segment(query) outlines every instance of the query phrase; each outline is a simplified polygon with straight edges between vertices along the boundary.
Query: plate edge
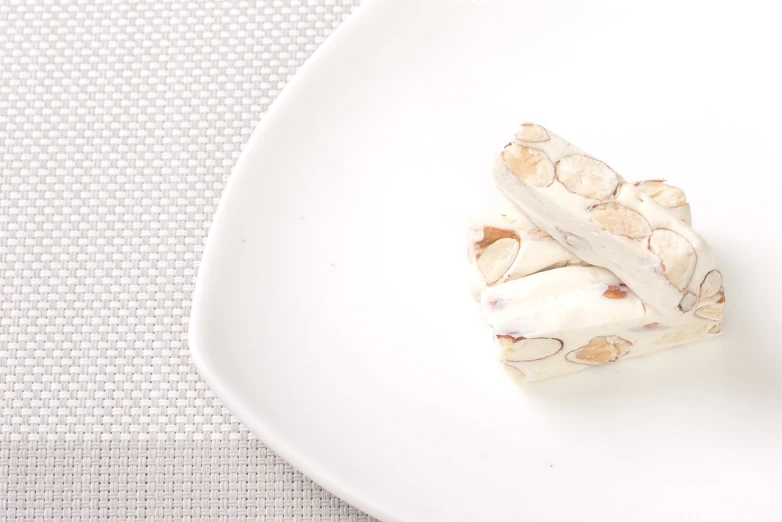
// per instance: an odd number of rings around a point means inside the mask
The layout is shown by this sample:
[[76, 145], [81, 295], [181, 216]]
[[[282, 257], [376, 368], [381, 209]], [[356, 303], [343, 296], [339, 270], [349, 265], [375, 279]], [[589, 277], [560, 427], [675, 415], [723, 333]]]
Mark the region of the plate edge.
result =
[[237, 182], [237, 178], [249, 153], [260, 142], [267, 129], [271, 127], [277, 115], [299, 89], [303, 78], [307, 76], [313, 64], [335, 48], [340, 41], [349, 35], [355, 25], [380, 5], [391, 0], [365, 0], [336, 28], [302, 65], [270, 106], [242, 148], [220, 197], [205, 244], [196, 276], [187, 332], [188, 349], [198, 372], [213, 392], [242, 423], [276, 454], [330, 493], [369, 515], [387, 522], [401, 522], [403, 521], [330, 479], [326, 472], [311, 465], [305, 457], [283, 443], [252, 416], [233, 391], [223, 384], [220, 378], [213, 374], [202, 357], [203, 353], [199, 333], [204, 298], [202, 281], [211, 270], [211, 255], [215, 225], [221, 218], [225, 205]]

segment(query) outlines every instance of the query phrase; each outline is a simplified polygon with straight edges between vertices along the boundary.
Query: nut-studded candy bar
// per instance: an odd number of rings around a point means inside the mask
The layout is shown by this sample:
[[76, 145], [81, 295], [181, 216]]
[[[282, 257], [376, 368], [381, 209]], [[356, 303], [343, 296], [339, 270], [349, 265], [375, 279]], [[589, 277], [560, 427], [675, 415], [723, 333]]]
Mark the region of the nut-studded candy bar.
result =
[[[647, 304], [663, 316], [672, 320], [695, 314], [706, 305], [703, 301], [714, 295], [722, 285], [715, 258], [708, 244], [673, 212], [660, 204], [651, 196], [655, 186], [629, 184], [606, 164], [594, 158], [542, 127], [525, 123], [495, 160], [494, 179], [501, 191], [539, 227], [552, 236], [583, 261], [610, 270]], [[675, 198], [669, 203], [677, 209]]]
[[607, 270], [592, 266], [572, 266], [544, 271], [484, 289], [481, 294], [482, 308], [501, 348], [501, 357], [509, 373], [518, 380], [531, 381], [552, 377], [614, 362], [621, 359], [655, 352], [664, 348], [709, 338], [721, 334], [723, 314], [724, 296], [721, 286], [708, 297], [701, 300], [699, 311], [673, 322], [667, 320], [649, 308], [626, 286]]

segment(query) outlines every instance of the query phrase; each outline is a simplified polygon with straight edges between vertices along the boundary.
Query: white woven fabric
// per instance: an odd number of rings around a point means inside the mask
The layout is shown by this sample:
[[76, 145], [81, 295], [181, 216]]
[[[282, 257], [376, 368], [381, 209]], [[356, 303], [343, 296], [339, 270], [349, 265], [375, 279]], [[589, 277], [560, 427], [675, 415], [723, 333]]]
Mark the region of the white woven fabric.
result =
[[127, 0], [33, 1], [0, 0], [0, 354], [0, 520], [190, 520], [365, 521], [371, 519], [320, 489], [264, 447], [218, 402], [197, 374], [187, 351], [187, 323], [195, 274], [211, 218], [221, 190], [243, 144], [284, 83], [327, 34], [353, 9], [358, 0], [259, 0], [250, 2]]

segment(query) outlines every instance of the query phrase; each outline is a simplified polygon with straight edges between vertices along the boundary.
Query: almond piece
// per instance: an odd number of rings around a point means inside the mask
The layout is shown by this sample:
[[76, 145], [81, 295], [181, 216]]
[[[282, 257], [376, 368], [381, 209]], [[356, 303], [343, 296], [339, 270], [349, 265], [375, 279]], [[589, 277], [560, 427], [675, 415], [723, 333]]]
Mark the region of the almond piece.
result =
[[556, 163], [556, 177], [569, 191], [587, 198], [598, 200], [603, 200], [609, 197], [615, 190], [621, 179], [618, 174], [604, 163], [583, 154], [575, 154], [561, 159]]
[[641, 192], [646, 194], [659, 205], [670, 210], [678, 219], [689, 226], [692, 226], [692, 216], [690, 207], [686, 200], [686, 195], [682, 189], [664, 183], [664, 180], [649, 180], [638, 182], [634, 184]]
[[520, 248], [520, 244], [519, 240], [510, 238], [502, 238], [489, 245], [484, 251], [477, 256], [477, 264], [483, 275], [487, 284], [492, 284], [498, 281], [511, 267], [516, 259]]
[[510, 335], [498, 335], [497, 338], [502, 350], [504, 360], [511, 362], [523, 362], [540, 360], [551, 356], [560, 351], [563, 345], [561, 340], [553, 338], [534, 338], [514, 337]]
[[510, 172], [524, 183], [537, 187], [547, 187], [553, 183], [554, 177], [554, 166], [548, 157], [543, 151], [528, 147], [513, 144], [503, 150], [502, 157], [506, 166]]
[[482, 238], [478, 241], [474, 242], [472, 250], [476, 263], [484, 278], [486, 284], [490, 285], [499, 281], [502, 277], [511, 267], [515, 261], [520, 248], [520, 238], [516, 232], [508, 229], [490, 226], [485, 226], [482, 231]]
[[714, 295], [722, 288], [723, 282], [721, 274], [718, 270], [712, 270], [705, 276], [700, 288], [700, 298], [705, 299]]
[[632, 345], [628, 340], [618, 336], [600, 336], [592, 339], [588, 344], [581, 347], [566, 354], [565, 358], [571, 362], [593, 366], [597, 366], [612, 362], [617, 360], [629, 352]]
[[666, 208], [677, 208], [686, 205], [686, 195], [682, 189], [663, 183], [662, 180], [648, 180], [635, 183], [635, 186], [642, 192], [648, 195], [658, 204]]
[[697, 260], [696, 252], [690, 242], [679, 234], [667, 229], [656, 229], [649, 238], [649, 250], [660, 258], [664, 275], [673, 286], [680, 290], [687, 287], [694, 273]]
[[625, 298], [628, 294], [628, 288], [624, 285], [609, 285], [606, 290], [603, 294], [604, 297], [611, 299], [621, 299]]
[[713, 304], [711, 305], [707, 305], [699, 308], [695, 310], [695, 315], [702, 318], [714, 321], [723, 321], [724, 317], [724, 305], [720, 304]]
[[648, 221], [639, 213], [615, 202], [609, 202], [592, 206], [589, 211], [590, 213], [590, 220], [598, 225], [604, 230], [616, 235], [621, 235], [633, 239], [639, 239], [648, 236], [652, 231]]
[[523, 123], [515, 135], [515, 139], [521, 142], [535, 143], [549, 141], [549, 136], [546, 130], [542, 127], [533, 123]]
[[716, 334], [717, 334], [721, 333], [722, 329], [722, 323], [718, 323], [709, 329], [709, 333]]
[[679, 309], [683, 312], [688, 312], [697, 304], [698, 300], [697, 296], [690, 292], [686, 292], [679, 304]]

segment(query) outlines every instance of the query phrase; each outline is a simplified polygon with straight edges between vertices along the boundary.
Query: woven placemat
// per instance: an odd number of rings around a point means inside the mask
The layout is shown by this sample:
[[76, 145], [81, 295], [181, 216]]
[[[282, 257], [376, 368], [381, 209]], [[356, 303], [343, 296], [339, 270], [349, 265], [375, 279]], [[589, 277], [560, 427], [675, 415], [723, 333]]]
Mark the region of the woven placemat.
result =
[[188, 353], [186, 332], [194, 279], [213, 212], [229, 172], [247, 138], [283, 85], [330, 31], [351, 12], [359, 0], [271, 0], [248, 2], [163, 2], [150, 0], [0, 1], [0, 371], [0, 520], [193, 520], [366, 521], [371, 519], [322, 490], [264, 447], [216, 399], [198, 375]]

